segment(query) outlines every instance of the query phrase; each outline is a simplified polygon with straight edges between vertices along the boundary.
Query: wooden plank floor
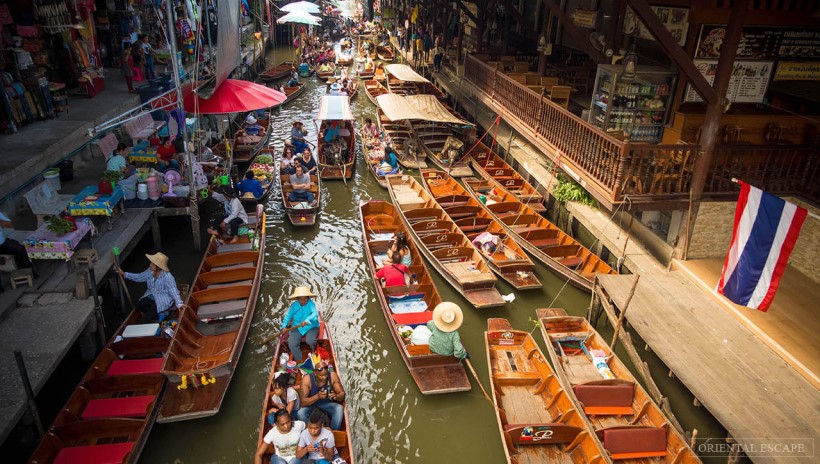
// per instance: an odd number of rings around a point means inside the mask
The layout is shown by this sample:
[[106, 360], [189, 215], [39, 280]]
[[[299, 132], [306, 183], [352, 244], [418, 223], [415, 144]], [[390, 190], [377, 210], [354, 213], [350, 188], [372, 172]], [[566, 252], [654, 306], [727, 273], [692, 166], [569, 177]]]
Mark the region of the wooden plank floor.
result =
[[[816, 314], [817, 303], [820, 299], [820, 286], [815, 282], [794, 268], [787, 267], [776, 295], [769, 310], [765, 313], [734, 304], [723, 296], [713, 295], [715, 299], [738, 320], [797, 369], [804, 370], [805, 374], [816, 387], [820, 387], [820, 358], [817, 354], [820, 350], [820, 318]], [[718, 281], [724, 260], [715, 258], [684, 261], [675, 261], [675, 265], [710, 293]]]
[[[626, 315], [630, 324], [660, 358], [740, 444], [759, 447], [765, 443], [793, 443], [795, 439], [809, 439], [820, 443], [820, 391], [790, 366], [680, 271], [667, 273], [646, 273], [642, 275]], [[597, 278], [618, 307], [623, 307], [634, 276], [604, 275]], [[752, 458], [755, 463], [778, 463], [781, 458], [762, 456]], [[788, 462], [816, 462], [814, 458], [796, 456]]]

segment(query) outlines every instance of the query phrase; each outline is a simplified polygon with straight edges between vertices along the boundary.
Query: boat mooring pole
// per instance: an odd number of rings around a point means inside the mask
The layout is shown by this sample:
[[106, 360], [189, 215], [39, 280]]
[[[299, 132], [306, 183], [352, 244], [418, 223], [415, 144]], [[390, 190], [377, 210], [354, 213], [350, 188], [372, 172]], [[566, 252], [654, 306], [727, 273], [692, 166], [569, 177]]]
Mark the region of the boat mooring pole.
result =
[[89, 265], [88, 270], [90, 286], [94, 301], [94, 310], [97, 323], [97, 333], [100, 343], [100, 347], [104, 347], [106, 345], [105, 330], [105, 324], [97, 288], [93, 267]]
[[640, 276], [641, 275], [636, 274], [631, 288], [623, 308], [622, 308], [617, 321], [614, 331], [612, 340], [609, 347], [611, 353], [618, 338], [619, 332], [620, 332], [625, 314], [630, 304], [631, 300], [634, 295]]
[[43, 437], [45, 432], [39, 413], [33, 391], [22, 354], [20, 350], [15, 350], [13, 351], [27, 399], [27, 404], [29, 411], [32, 416], [38, 433], [38, 437]]

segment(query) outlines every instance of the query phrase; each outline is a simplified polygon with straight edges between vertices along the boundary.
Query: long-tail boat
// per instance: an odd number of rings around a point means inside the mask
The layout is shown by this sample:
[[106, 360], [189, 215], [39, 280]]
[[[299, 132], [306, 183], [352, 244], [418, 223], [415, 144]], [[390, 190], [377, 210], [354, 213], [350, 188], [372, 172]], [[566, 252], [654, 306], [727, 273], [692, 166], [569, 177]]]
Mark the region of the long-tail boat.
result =
[[165, 381], [159, 370], [171, 339], [157, 335], [159, 324], [138, 324], [141, 314], [134, 310], [114, 334], [56, 417], [29, 460], [29, 464], [80, 462], [102, 462], [137, 463], [157, 415]]
[[390, 46], [376, 46], [376, 54], [378, 58], [382, 61], [387, 62], [392, 62], [394, 59], [394, 54]]
[[441, 169], [449, 172], [451, 176], [458, 177], [472, 176], [473, 172], [464, 153], [471, 148], [464, 140], [466, 135], [456, 131], [452, 124], [427, 121], [413, 121], [411, 125], [415, 136], [428, 159]]
[[471, 385], [463, 364], [459, 359], [453, 356], [442, 356], [430, 352], [428, 345], [415, 345], [410, 342], [408, 332], [403, 335], [401, 327], [412, 327], [423, 325], [432, 320], [432, 311], [442, 300], [421, 255], [411, 239], [408, 243], [413, 261], [407, 272], [413, 276], [409, 286], [399, 286], [383, 287], [375, 276], [377, 270], [391, 245], [393, 237], [400, 232], [408, 233], [394, 205], [384, 201], [373, 200], [360, 203], [360, 209], [366, 257], [378, 300], [385, 317], [390, 332], [414, 380], [423, 394], [438, 394], [470, 390]]
[[256, 229], [250, 240], [246, 235], [236, 244], [226, 244], [213, 237], [202, 261], [186, 307], [180, 311], [179, 322], [162, 368], [169, 384], [157, 420], [162, 423], [186, 420], [210, 416], [218, 413], [236, 367], [250, 327], [257, 301], [261, 277], [264, 266], [265, 218], [262, 205], [257, 205], [256, 215], [249, 218], [248, 228]]
[[540, 213], [546, 210], [544, 203], [544, 196], [511, 166], [481, 142], [471, 153], [472, 165], [483, 177], [494, 180], [499, 185], [535, 211]]
[[399, 156], [399, 163], [404, 167], [408, 169], [416, 169], [429, 167], [425, 160], [426, 156], [419, 147], [418, 141], [413, 137], [413, 133], [409, 121], [405, 120], [401, 121], [393, 121], [386, 117], [383, 111], [379, 108], [378, 113], [378, 121], [379, 131], [385, 134], [384, 140], [394, 148]]
[[494, 243], [487, 248], [477, 246], [492, 270], [500, 277], [519, 290], [541, 288], [542, 284], [533, 272], [535, 266], [524, 251], [506, 231], [500, 223], [486, 210], [481, 202], [471, 197], [461, 185], [445, 172], [431, 169], [421, 169], [422, 185], [427, 190], [461, 230], [472, 242], [486, 238]]
[[390, 64], [385, 66], [387, 81], [387, 86], [390, 92], [402, 95], [419, 95], [421, 94], [432, 95], [441, 102], [447, 98], [440, 89], [427, 79], [415, 72], [410, 66], [402, 64]]
[[378, 106], [376, 99], [379, 95], [385, 94], [389, 92], [381, 83], [377, 81], [372, 79], [367, 79], [369, 80], [364, 80], [365, 88], [368, 98], [374, 105]]
[[466, 179], [464, 184], [467, 191], [476, 199], [485, 203], [487, 209], [504, 227], [507, 232], [531, 255], [574, 286], [587, 291], [591, 291], [595, 274], [613, 274], [617, 273], [608, 264], [552, 223], [520, 201], [513, 195], [500, 188], [491, 180]]
[[568, 316], [563, 309], [537, 309], [537, 315], [546, 346], [557, 375], [587, 423], [592, 426], [611, 459], [626, 463], [642, 463], [648, 462], [692, 464], [701, 462], [686, 441], [634, 377], [585, 318]]
[[321, 177], [316, 175], [311, 175], [311, 185], [310, 190], [314, 195], [315, 200], [313, 204], [309, 204], [306, 202], [291, 202], [288, 198], [288, 194], [293, 190], [290, 181], [290, 175], [281, 173], [281, 170], [279, 175], [280, 185], [280, 190], [285, 211], [291, 224], [295, 226], [311, 226], [315, 224], [317, 216], [321, 207]]
[[273, 81], [284, 78], [289, 76], [295, 66], [293, 62], [287, 61], [259, 73], [258, 78], [265, 82]]
[[[348, 96], [326, 96], [321, 97], [320, 106], [315, 121], [319, 124], [317, 130], [319, 135], [316, 148], [318, 169], [320, 177], [324, 180], [345, 179], [351, 179], [355, 173], [356, 153], [355, 138], [356, 134], [355, 121], [350, 105]], [[334, 140], [326, 142], [324, 134], [335, 125], [338, 130], [338, 137]]]
[[470, 241], [454, 223], [447, 214], [413, 177], [405, 175], [387, 176], [389, 194], [399, 213], [405, 226], [418, 247], [431, 263], [448, 282], [476, 308], [482, 308], [504, 305], [504, 299], [495, 287], [496, 279], [486, 262]]
[[485, 333], [485, 344], [490, 373], [492, 396], [499, 428], [508, 464], [527, 464], [560, 462], [573, 463], [611, 463], [598, 439], [584, 419], [579, 407], [572, 399], [559, 380], [531, 335], [525, 331], [513, 330], [507, 319], [491, 318], [487, 322], [488, 327]]
[[[288, 334], [284, 333], [278, 339], [270, 371], [268, 384], [262, 409], [257, 446], [261, 445], [265, 436], [272, 428], [267, 419], [273, 393], [273, 383], [277, 372], [282, 372], [279, 363], [280, 355], [285, 354], [293, 361], [293, 357], [288, 345]], [[344, 417], [341, 430], [332, 430], [337, 451], [347, 464], [355, 464], [352, 446], [352, 438], [346, 402], [341, 402], [344, 409]], [[335, 371], [342, 381], [342, 377], [330, 333], [320, 311], [320, 325], [316, 348], [322, 348], [322, 352], [329, 357], [322, 359], [328, 363], [329, 368]], [[295, 377], [295, 383], [293, 387], [298, 393], [301, 389], [302, 376], [306, 375], [301, 369], [297, 368], [292, 373]], [[270, 462], [270, 458], [274, 451], [273, 445], [268, 445], [267, 449], [268, 453], [263, 456], [263, 462]], [[301, 359], [305, 359], [310, 351], [309, 345], [303, 343]]]
[[[257, 162], [263, 158], [258, 155], [268, 155], [272, 161], [275, 154], [272, 148], [265, 147], [261, 149], [255, 160], [256, 162], [249, 165], [246, 172], [252, 172], [263, 188], [263, 195], [258, 198], [244, 195], [239, 197], [240, 202], [247, 208], [265, 202], [269, 197], [273, 187], [275, 174], [273, 164], [262, 164]], [[240, 179], [240, 181], [245, 178], [244, 174]]]

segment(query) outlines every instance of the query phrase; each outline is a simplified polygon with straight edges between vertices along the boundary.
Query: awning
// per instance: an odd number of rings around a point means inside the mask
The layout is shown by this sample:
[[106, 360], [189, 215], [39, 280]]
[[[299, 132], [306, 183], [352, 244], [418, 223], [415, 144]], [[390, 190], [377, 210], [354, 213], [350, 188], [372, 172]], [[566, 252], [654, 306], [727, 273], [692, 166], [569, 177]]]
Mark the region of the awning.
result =
[[381, 108], [386, 117], [392, 121], [409, 120], [425, 120], [438, 122], [473, 126], [473, 124], [458, 118], [439, 102], [435, 96], [431, 95], [423, 95], [401, 96], [396, 94], [389, 93], [378, 96], [376, 99], [378, 106]]
[[417, 73], [409, 66], [402, 64], [392, 64], [385, 66], [386, 71], [394, 76], [398, 79], [404, 81], [422, 83], [429, 83], [430, 81]]
[[[281, 104], [287, 98], [285, 94], [265, 86], [242, 80], [226, 79], [214, 92], [212, 97], [206, 99], [198, 96], [193, 90], [193, 84], [189, 83], [182, 86], [183, 100], [183, 106], [185, 111], [192, 114], [221, 114], [246, 112], [269, 108]], [[150, 101], [150, 106], [155, 109], [170, 110], [177, 107], [177, 89], [173, 89]]]
[[320, 105], [316, 120], [356, 120], [351, 110], [349, 102], [349, 96], [326, 96], [321, 97]]

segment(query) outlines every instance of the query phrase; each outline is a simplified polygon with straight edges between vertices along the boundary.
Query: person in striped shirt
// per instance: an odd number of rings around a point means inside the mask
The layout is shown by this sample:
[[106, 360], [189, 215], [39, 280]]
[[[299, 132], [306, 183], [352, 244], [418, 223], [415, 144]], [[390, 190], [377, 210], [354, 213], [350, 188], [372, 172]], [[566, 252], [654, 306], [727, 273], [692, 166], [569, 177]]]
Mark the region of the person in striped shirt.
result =
[[153, 254], [145, 254], [149, 261], [149, 268], [140, 273], [125, 272], [117, 266], [115, 271], [126, 279], [136, 282], [146, 282], [147, 290], [135, 305], [135, 309], [141, 313], [143, 322], [154, 322], [164, 320], [172, 309], [179, 309], [183, 304], [175, 279], [169, 270], [168, 257], [160, 252]]

